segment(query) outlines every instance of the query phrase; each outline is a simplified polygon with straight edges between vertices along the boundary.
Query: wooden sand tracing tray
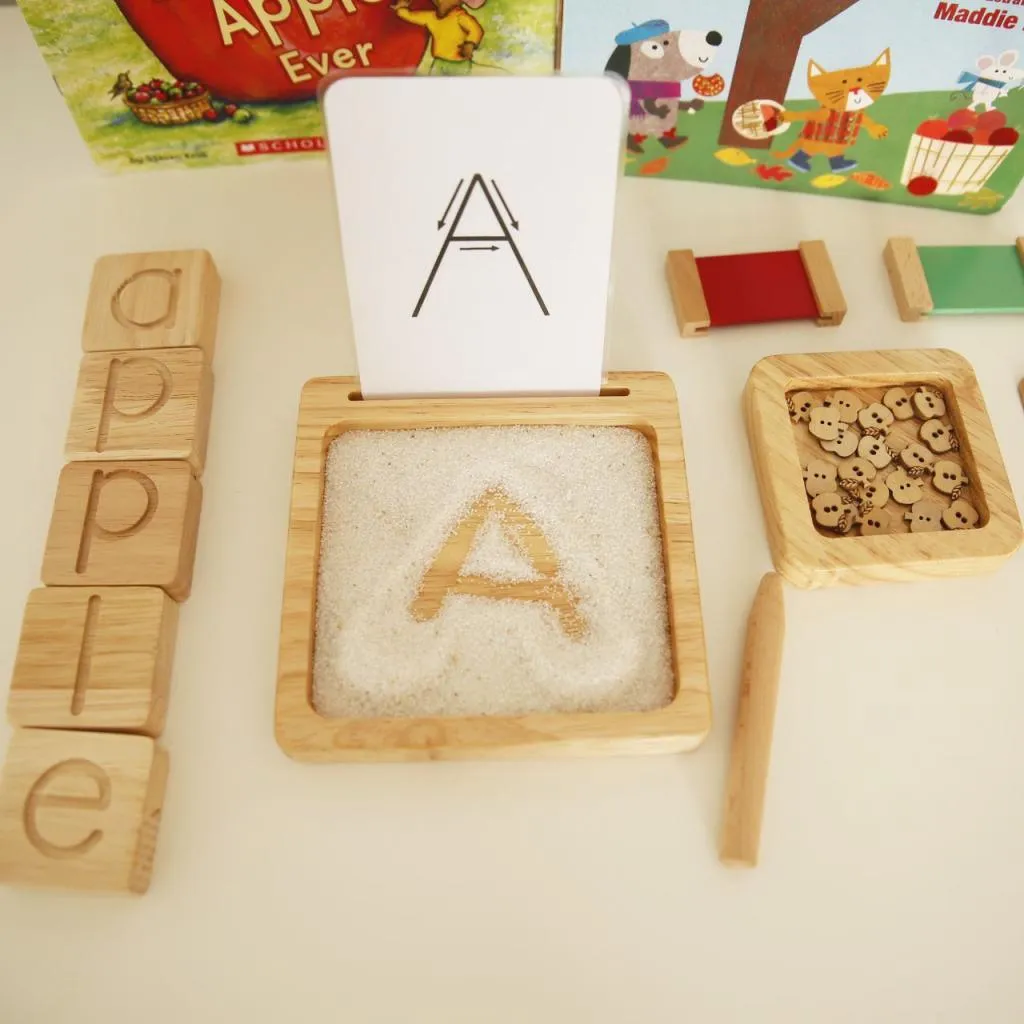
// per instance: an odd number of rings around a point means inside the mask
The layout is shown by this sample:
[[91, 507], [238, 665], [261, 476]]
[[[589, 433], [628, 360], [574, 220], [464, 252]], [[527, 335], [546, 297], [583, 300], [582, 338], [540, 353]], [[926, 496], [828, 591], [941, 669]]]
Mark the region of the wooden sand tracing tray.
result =
[[[373, 162], [347, 143], [330, 149], [359, 375], [309, 380], [302, 391], [291, 501], [275, 720], [278, 743], [290, 756], [307, 761], [370, 761], [680, 751], [697, 747], [710, 729], [710, 700], [683, 447], [675, 389], [664, 373], [603, 373], [612, 237], [626, 105], [625, 93], [609, 78], [457, 79], [360, 76], [332, 84], [322, 98], [329, 137], [344, 140], [378, 134], [377, 110], [402, 109], [412, 128], [388, 136]], [[585, 110], [591, 129], [584, 145], [568, 141], [547, 110]], [[439, 154], [426, 175], [390, 179], [379, 167], [412, 167], [426, 147]], [[559, 158], [542, 167], [529, 156], [538, 145]]]
[[288, 755], [310, 761], [367, 761], [688, 750], [699, 744], [710, 728], [710, 701], [682, 441], [675, 392], [669, 377], [655, 373], [612, 373], [599, 397], [362, 400], [356, 378], [315, 378], [303, 390], [293, 480], [276, 708], [276, 737]]

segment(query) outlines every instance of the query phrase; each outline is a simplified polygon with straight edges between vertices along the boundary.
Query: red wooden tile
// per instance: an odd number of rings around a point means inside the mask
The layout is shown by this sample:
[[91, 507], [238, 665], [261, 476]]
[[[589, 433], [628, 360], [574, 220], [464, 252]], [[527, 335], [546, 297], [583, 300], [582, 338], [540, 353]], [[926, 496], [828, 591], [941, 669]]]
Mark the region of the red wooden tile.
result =
[[781, 251], [696, 258], [696, 263], [713, 327], [807, 318], [817, 319], [819, 312], [799, 250]]

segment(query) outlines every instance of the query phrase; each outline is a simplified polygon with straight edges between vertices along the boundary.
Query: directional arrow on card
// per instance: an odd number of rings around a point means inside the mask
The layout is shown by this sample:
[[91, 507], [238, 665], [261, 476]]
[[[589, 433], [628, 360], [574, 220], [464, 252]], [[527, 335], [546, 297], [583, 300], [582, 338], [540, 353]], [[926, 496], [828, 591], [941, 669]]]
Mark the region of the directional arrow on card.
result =
[[464, 182], [464, 178], [460, 179], [443, 214], [441, 219], [437, 223], [437, 229], [440, 230], [445, 224], [449, 213], [461, 189]]
[[519, 223], [510, 209], [499, 187], [494, 179], [491, 179], [491, 183], [501, 202], [509, 219], [509, 223], [513, 229], [519, 230]]

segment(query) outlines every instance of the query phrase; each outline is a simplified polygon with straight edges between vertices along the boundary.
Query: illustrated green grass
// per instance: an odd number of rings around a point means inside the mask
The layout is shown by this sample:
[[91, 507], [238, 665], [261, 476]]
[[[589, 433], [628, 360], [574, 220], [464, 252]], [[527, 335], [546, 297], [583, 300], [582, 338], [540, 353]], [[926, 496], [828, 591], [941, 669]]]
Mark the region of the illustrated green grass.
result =
[[[810, 174], [795, 173], [784, 182], [762, 181], [755, 170], [758, 164], [787, 167], [785, 160], [772, 154], [787, 149], [800, 130], [798, 124], [774, 138], [772, 148], [744, 150], [756, 163], [735, 167], [723, 163], [714, 154], [723, 147], [717, 142], [725, 103], [708, 103], [698, 114], [680, 114], [676, 134], [689, 136], [689, 142], [671, 151], [665, 150], [653, 136], [646, 139], [643, 155], [628, 154], [627, 173], [740, 185], [756, 185], [786, 191], [904, 203], [942, 209], [987, 213], [998, 209], [1015, 188], [1024, 172], [1024, 137], [989, 180], [983, 192], [974, 196], [912, 196], [899, 181], [911, 134], [920, 123], [928, 118], [944, 117], [966, 104], [966, 97], [951, 98], [949, 91], [885, 95], [871, 107], [871, 117], [890, 129], [887, 138], [875, 141], [863, 129], [846, 155], [858, 161], [857, 171], [872, 171], [892, 184], [890, 189], [878, 192], [855, 182], [848, 174], [841, 185], [828, 189], [817, 188], [810, 182], [820, 175], [831, 173], [825, 157], [814, 157]], [[1008, 124], [1024, 134], [1024, 89], [1017, 89], [997, 102], [997, 107], [1007, 115]], [[787, 104], [794, 111], [816, 107], [812, 100]], [[650, 165], [665, 156], [668, 164], [658, 172]]]
[[[132, 30], [113, 0], [19, 0], [22, 10], [96, 161], [105, 167], [120, 170], [181, 163], [189, 168], [241, 163], [257, 158], [237, 156], [235, 142], [323, 135], [323, 125], [316, 101], [287, 104], [245, 104], [254, 117], [247, 125], [230, 121], [198, 122], [182, 126], [153, 126], [140, 123], [120, 98], [110, 99], [109, 90], [119, 73], [128, 71], [137, 83], [156, 77], [173, 77]], [[512, 64], [521, 72], [540, 73], [551, 70], [555, 19], [555, 0], [489, 0], [481, 14], [488, 30], [479, 54], [480, 65]], [[310, 153], [275, 154], [273, 159], [309, 159]], [[429, 55], [425, 54], [420, 71], [429, 69]], [[479, 73], [502, 73], [482, 66]]]

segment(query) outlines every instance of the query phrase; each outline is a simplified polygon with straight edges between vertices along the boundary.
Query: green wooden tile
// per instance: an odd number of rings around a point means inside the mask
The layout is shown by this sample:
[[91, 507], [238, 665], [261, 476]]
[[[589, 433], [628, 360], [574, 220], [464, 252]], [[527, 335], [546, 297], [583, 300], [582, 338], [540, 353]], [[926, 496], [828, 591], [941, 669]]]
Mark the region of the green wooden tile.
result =
[[1015, 245], [1005, 246], [920, 246], [918, 250], [934, 303], [934, 314], [1000, 313], [1024, 313], [1024, 267]]

